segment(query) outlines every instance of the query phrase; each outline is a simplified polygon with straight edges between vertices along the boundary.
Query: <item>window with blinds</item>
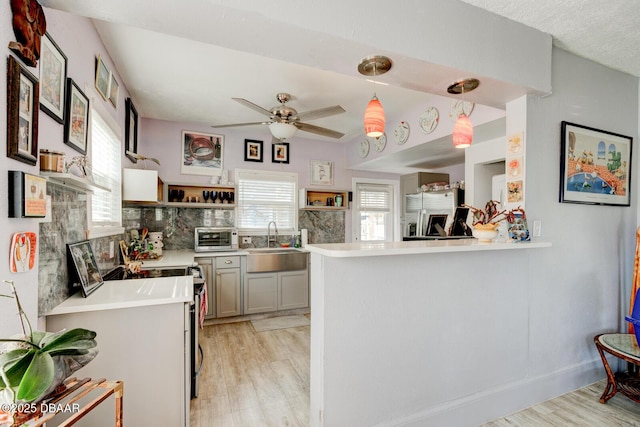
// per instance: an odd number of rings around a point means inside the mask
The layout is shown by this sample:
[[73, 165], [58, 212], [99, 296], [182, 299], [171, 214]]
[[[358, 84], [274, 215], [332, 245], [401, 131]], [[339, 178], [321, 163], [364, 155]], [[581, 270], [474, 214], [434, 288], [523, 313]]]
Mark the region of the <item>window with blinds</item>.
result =
[[360, 183], [356, 185], [356, 208], [360, 222], [359, 240], [364, 241], [389, 241], [393, 240], [393, 186], [384, 184], [370, 184]]
[[121, 141], [119, 135], [119, 130], [114, 130], [100, 115], [96, 110], [92, 110], [91, 119], [91, 161], [93, 178], [95, 183], [110, 189], [110, 192], [95, 190], [91, 198], [90, 219], [92, 232], [91, 236], [109, 234], [110, 229], [116, 230], [121, 227]]
[[247, 231], [266, 230], [270, 221], [275, 221], [280, 232], [286, 231], [291, 232], [297, 230], [297, 174], [277, 172], [270, 172], [241, 170], [236, 172], [237, 190], [236, 198], [237, 228], [241, 231]]

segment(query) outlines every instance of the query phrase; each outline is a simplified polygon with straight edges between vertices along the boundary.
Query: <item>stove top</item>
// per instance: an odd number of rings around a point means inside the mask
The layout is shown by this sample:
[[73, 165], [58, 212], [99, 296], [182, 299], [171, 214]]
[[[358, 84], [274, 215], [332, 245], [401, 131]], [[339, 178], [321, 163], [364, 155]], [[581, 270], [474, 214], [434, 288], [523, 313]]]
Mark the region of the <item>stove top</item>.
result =
[[183, 276], [189, 275], [188, 274], [187, 268], [156, 268], [140, 270], [138, 273], [133, 274], [127, 272], [123, 266], [118, 266], [106, 273], [103, 277], [104, 281], [114, 280], [122, 280], [137, 279], [166, 277]]

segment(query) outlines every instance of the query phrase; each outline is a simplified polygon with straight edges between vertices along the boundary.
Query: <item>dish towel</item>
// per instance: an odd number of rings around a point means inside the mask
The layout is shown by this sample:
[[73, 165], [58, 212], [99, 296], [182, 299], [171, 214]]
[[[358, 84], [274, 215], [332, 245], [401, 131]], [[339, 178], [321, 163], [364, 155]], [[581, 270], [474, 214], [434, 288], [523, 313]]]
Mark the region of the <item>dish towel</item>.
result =
[[199, 312], [200, 310], [199, 321], [199, 326], [202, 330], [205, 316], [208, 312], [208, 303], [207, 288], [206, 283], [204, 283], [202, 297], [200, 301], [200, 305]]

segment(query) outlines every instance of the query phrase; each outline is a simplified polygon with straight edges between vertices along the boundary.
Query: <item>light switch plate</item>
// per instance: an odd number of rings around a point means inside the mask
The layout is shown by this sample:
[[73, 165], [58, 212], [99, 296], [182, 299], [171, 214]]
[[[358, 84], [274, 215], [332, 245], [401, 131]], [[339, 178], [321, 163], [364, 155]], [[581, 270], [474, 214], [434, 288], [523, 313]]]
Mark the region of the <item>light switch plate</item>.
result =
[[540, 237], [541, 235], [541, 221], [539, 220], [534, 220], [533, 225], [533, 236], [536, 237]]

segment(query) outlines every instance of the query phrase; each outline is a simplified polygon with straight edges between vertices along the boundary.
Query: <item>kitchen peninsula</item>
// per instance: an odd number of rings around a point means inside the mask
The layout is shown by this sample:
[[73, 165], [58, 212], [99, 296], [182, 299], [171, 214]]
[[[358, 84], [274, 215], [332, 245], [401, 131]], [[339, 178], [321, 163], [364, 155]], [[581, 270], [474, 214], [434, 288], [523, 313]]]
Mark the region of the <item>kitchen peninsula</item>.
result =
[[311, 426], [330, 425], [463, 425], [480, 424], [498, 400], [504, 406], [504, 394], [526, 392], [532, 381], [526, 379], [529, 341], [528, 330], [528, 278], [519, 273], [527, 270], [532, 249], [551, 247], [549, 242], [485, 243], [469, 240], [310, 245], [306, 247], [311, 253]]

